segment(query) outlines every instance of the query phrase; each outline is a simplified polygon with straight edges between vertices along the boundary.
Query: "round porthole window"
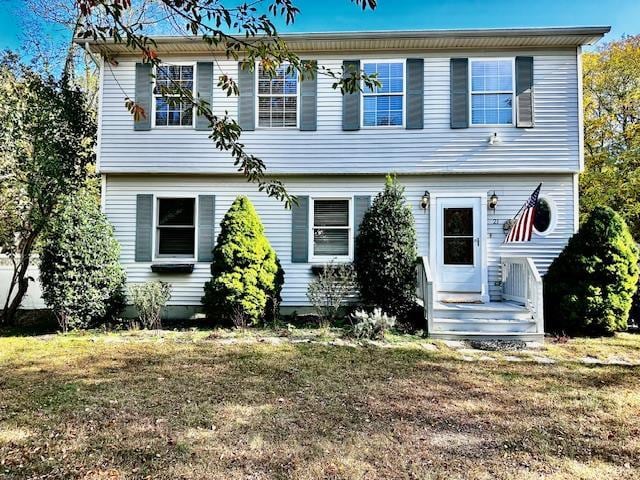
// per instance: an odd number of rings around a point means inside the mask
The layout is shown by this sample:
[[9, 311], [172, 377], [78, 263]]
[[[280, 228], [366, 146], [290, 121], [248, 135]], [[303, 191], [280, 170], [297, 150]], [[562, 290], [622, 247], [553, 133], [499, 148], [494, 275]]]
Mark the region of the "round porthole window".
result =
[[537, 202], [534, 221], [534, 231], [540, 235], [547, 235], [552, 231], [555, 223], [555, 218], [556, 214], [555, 210], [555, 206], [552, 200], [546, 197], [540, 197]]

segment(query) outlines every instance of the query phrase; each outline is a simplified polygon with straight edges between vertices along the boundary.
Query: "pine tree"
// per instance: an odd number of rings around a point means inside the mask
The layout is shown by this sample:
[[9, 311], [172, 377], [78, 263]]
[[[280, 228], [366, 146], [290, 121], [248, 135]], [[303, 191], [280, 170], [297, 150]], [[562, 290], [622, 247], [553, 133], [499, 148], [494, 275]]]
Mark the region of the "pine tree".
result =
[[214, 259], [211, 268], [212, 279], [205, 284], [205, 294], [202, 300], [207, 316], [217, 323], [227, 325], [240, 322], [244, 325], [257, 322], [266, 318], [271, 318], [274, 314], [265, 310], [278, 302], [283, 281], [283, 275], [276, 254], [264, 233], [264, 228], [250, 200], [244, 196], [239, 196], [230, 207], [221, 224], [221, 231], [213, 251]]
[[569, 334], [588, 335], [610, 335], [617, 331], [626, 329], [633, 296], [637, 288], [638, 276], [638, 250], [622, 217], [609, 207], [598, 207], [591, 212], [577, 234], [572, 237], [564, 250], [552, 264], [545, 278], [545, 316], [547, 324], [547, 330]]
[[406, 203], [404, 196], [404, 189], [394, 176], [387, 176], [385, 189], [375, 197], [371, 207], [364, 215], [356, 242], [356, 256], [355, 265], [361, 298], [364, 304], [370, 307], [380, 307], [384, 312], [405, 319], [415, 304], [416, 277], [415, 273], [417, 256], [415, 224], [411, 209]]

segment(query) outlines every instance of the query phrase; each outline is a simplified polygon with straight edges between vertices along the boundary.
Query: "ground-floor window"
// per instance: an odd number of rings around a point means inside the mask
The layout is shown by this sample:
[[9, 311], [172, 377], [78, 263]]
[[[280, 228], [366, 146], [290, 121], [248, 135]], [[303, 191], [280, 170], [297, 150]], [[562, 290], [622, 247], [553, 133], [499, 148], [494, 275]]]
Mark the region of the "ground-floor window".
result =
[[541, 196], [538, 200], [536, 207], [534, 221], [534, 231], [539, 235], [546, 235], [552, 232], [555, 226], [556, 220], [556, 210], [555, 203], [548, 197]]
[[156, 256], [161, 257], [193, 258], [195, 254], [195, 198], [158, 198], [157, 203], [156, 248]]
[[311, 200], [311, 242], [312, 260], [316, 261], [341, 260], [346, 261], [351, 259], [353, 255], [352, 203], [350, 198], [316, 198]]

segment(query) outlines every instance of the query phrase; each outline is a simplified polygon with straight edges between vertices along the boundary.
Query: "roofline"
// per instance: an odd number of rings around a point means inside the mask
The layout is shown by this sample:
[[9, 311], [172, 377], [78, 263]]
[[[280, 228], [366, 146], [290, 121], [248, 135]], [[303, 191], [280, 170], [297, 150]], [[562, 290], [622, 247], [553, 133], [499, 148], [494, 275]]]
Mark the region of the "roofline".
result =
[[[591, 45], [595, 43], [611, 30], [611, 26], [580, 26], [576, 27], [542, 27], [508, 28], [466, 29], [401, 30], [355, 31], [327, 32], [282, 33], [277, 36], [285, 41], [300, 42], [326, 41], [335, 42], [347, 41], [414, 40], [463, 39], [470, 41], [474, 39], [516, 39], [520, 37], [560, 37], [565, 36], [574, 37], [571, 46], [575, 45], [575, 37], [582, 37], [583, 45]], [[177, 36], [154, 36], [150, 37], [159, 45], [199, 45], [204, 43], [201, 36]], [[103, 40], [83, 39], [78, 38], [74, 40], [77, 44], [95, 46], [108, 50], [113, 46], [119, 45], [121, 49], [124, 44], [114, 44], [112, 37]], [[250, 42], [269, 37], [262, 35], [242, 39]]]

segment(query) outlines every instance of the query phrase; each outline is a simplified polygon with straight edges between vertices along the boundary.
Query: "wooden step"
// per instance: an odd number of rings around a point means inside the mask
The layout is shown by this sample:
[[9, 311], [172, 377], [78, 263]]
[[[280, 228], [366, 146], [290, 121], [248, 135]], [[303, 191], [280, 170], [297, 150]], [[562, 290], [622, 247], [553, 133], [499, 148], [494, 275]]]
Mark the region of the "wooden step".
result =
[[520, 340], [528, 342], [544, 342], [544, 333], [526, 333], [516, 332], [493, 334], [480, 332], [458, 331], [442, 331], [430, 333], [430, 337], [435, 339], [450, 340]]
[[532, 319], [494, 318], [450, 318], [434, 317], [432, 324], [434, 333], [443, 331], [454, 332], [460, 331], [465, 332], [488, 333], [494, 334], [497, 333], [504, 334], [519, 333], [535, 333], [537, 329], [537, 325]]

